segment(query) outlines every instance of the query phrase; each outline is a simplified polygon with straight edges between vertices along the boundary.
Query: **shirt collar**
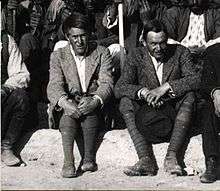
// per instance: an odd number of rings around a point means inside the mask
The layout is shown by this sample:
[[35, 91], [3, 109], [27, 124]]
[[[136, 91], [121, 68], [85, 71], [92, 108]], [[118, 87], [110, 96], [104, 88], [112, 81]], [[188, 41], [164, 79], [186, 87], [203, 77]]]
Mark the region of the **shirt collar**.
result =
[[156, 58], [151, 55], [150, 52], [148, 52], [154, 65], [157, 64], [157, 66], [160, 62], [160, 64], [164, 62], [161, 61], [156, 60]]
[[71, 53], [74, 57], [75, 58], [76, 58], [81, 61], [85, 59], [86, 58], [86, 54], [88, 50], [88, 46], [87, 48], [84, 55], [82, 56], [80, 56], [76, 55], [74, 50], [73, 49], [71, 44], [68, 45], [70, 45], [70, 49]]

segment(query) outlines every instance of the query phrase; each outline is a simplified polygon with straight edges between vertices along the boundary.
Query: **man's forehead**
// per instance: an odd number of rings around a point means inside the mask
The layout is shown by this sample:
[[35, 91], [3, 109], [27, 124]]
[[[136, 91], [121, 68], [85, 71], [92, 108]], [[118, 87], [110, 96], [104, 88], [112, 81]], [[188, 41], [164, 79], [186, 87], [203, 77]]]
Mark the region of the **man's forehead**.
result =
[[68, 33], [73, 35], [86, 34], [87, 33], [85, 29], [73, 27], [71, 27], [68, 32]]
[[147, 34], [147, 39], [149, 40], [156, 41], [166, 39], [166, 35], [165, 32], [161, 31], [159, 32], [149, 31]]

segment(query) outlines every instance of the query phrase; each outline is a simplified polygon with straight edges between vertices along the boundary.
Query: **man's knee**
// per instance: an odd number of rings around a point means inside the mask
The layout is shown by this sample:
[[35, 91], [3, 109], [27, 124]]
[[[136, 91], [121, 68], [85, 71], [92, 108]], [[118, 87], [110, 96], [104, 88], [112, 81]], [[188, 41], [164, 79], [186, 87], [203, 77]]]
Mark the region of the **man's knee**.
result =
[[191, 112], [195, 105], [196, 101], [196, 97], [195, 92], [189, 92], [187, 93], [183, 96], [181, 97], [177, 103], [175, 108], [177, 112], [178, 111], [182, 110], [180, 111], [186, 110], [184, 111], [189, 111]]
[[187, 93], [186, 93], [183, 99], [185, 103], [192, 104], [194, 104], [196, 100], [196, 97], [195, 92], [189, 92]]
[[29, 98], [28, 94], [25, 89], [21, 88], [20, 88], [13, 90], [9, 98], [9, 100], [10, 100], [15, 103], [15, 107], [21, 109], [19, 110], [26, 111], [26, 113], [29, 109]]

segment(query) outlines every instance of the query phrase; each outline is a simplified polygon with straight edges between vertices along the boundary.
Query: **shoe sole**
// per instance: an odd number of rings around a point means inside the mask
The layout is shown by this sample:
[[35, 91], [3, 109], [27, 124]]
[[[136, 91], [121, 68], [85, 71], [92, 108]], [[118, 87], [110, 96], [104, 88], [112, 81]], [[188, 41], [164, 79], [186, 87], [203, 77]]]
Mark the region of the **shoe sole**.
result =
[[151, 172], [147, 173], [143, 173], [132, 171], [124, 171], [122, 172], [128, 176], [154, 176], [158, 173], [153, 173]]
[[84, 172], [94, 172], [98, 170], [98, 168], [94, 169], [81, 169], [83, 173]]
[[216, 179], [218, 178], [212, 178], [214, 179], [207, 181], [209, 180], [204, 180], [200, 178], [200, 182], [203, 183], [207, 183], [208, 184], [213, 183], [218, 180]]
[[76, 174], [68, 175], [61, 174], [62, 177], [65, 178], [74, 178], [78, 176]]
[[206, 181], [200, 180], [201, 183], [206, 183], [204, 184], [208, 183], [207, 184], [213, 183], [217, 180], [211, 181]]
[[15, 166], [19, 164], [20, 164], [21, 161], [20, 160], [11, 162], [7, 162], [3, 160], [1, 161], [7, 166]]

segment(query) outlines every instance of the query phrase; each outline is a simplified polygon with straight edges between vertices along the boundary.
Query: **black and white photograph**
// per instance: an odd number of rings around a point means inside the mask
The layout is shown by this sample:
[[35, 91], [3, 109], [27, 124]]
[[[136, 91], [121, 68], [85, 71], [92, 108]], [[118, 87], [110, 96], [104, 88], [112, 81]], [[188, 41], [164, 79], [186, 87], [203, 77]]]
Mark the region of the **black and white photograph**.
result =
[[179, 190], [220, 191], [220, 0], [3, 0], [0, 2], [1, 12], [0, 36], [1, 40], [1, 157], [1, 190], [158, 190], [175, 191]]

